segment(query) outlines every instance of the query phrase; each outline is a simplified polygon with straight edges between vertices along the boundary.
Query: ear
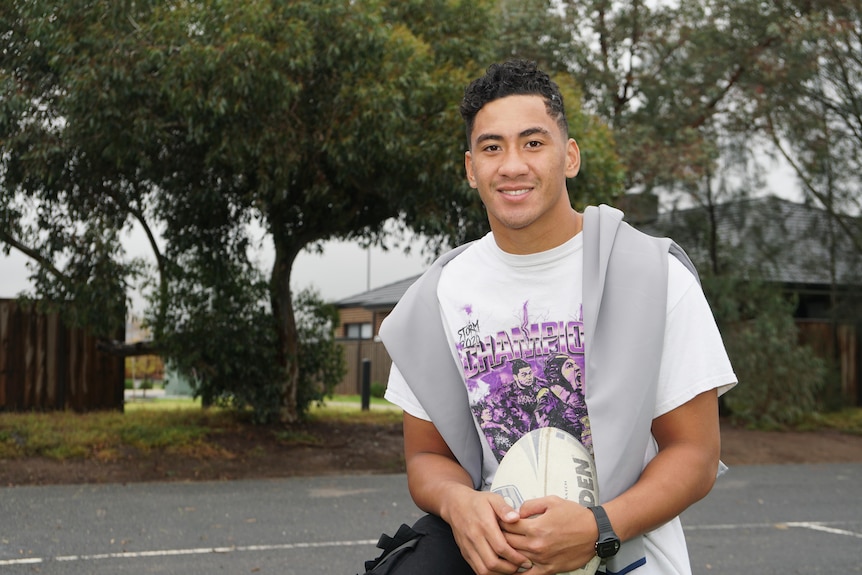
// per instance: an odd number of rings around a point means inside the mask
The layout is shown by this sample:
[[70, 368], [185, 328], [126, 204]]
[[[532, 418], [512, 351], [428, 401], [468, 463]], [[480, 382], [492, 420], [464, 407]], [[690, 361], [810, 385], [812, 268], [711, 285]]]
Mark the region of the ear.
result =
[[566, 154], [567, 158], [566, 163], [566, 169], [565, 174], [567, 178], [574, 178], [579, 172], [581, 164], [580, 153], [579, 148], [575, 140], [570, 138], [567, 143]]
[[465, 170], [468, 181], [470, 187], [474, 189], [478, 187], [475, 176], [472, 161], [472, 156], [470, 151], [465, 151]]

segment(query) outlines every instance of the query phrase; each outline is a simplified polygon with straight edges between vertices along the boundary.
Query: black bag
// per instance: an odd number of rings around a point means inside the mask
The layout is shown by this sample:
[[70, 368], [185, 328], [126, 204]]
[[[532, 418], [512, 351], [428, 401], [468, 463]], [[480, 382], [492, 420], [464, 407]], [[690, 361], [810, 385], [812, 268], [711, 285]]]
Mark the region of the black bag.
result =
[[366, 575], [385, 575], [390, 573], [403, 557], [412, 552], [422, 535], [403, 523], [393, 538], [383, 533], [376, 546], [384, 551], [377, 559], [365, 562]]

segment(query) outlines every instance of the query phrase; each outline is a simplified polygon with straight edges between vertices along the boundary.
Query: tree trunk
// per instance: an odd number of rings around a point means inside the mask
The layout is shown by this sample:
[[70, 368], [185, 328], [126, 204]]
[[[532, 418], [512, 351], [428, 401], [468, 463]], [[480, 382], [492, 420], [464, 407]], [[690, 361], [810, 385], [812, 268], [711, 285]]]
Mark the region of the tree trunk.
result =
[[270, 282], [271, 304], [277, 332], [277, 359], [283, 371], [283, 379], [279, 410], [279, 419], [285, 423], [294, 423], [300, 418], [297, 402], [297, 390], [299, 377], [297, 357], [299, 344], [290, 286], [290, 277], [292, 265], [299, 250], [283, 245], [277, 240], [273, 240], [276, 254]]

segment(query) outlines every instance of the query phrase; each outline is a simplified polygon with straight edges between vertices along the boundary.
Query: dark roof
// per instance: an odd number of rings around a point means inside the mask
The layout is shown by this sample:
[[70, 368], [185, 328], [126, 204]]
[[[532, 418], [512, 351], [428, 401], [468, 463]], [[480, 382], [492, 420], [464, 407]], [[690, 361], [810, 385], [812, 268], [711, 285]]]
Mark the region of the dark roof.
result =
[[[862, 258], [844, 230], [821, 208], [771, 196], [718, 204], [715, 208], [717, 238], [721, 252], [734, 258], [734, 268], [744, 274], [755, 273], [767, 281], [799, 285], [831, 285], [830, 258], [830, 237], [834, 237], [834, 264], [837, 283], [847, 285], [861, 285]], [[700, 266], [708, 260], [708, 215], [704, 207], [661, 213], [655, 221], [638, 227], [647, 233], [670, 236], [685, 249]], [[858, 233], [861, 224], [857, 219], [847, 218], [846, 222]]]
[[351, 307], [361, 307], [371, 309], [381, 309], [394, 307], [406, 291], [420, 276], [416, 275], [411, 277], [352, 296], [343, 299], [336, 302], [335, 305], [340, 308]]

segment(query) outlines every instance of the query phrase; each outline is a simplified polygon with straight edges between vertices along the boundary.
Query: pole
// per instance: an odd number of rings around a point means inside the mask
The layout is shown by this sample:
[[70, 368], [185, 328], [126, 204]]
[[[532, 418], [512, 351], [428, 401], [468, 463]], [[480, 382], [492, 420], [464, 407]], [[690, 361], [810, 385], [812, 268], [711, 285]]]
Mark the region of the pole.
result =
[[368, 411], [370, 408], [370, 398], [371, 360], [365, 357], [362, 361], [362, 371], [361, 394], [361, 407], [362, 411]]
[[371, 246], [368, 246], [367, 250], [366, 273], [366, 291], [370, 291], [371, 289]]

